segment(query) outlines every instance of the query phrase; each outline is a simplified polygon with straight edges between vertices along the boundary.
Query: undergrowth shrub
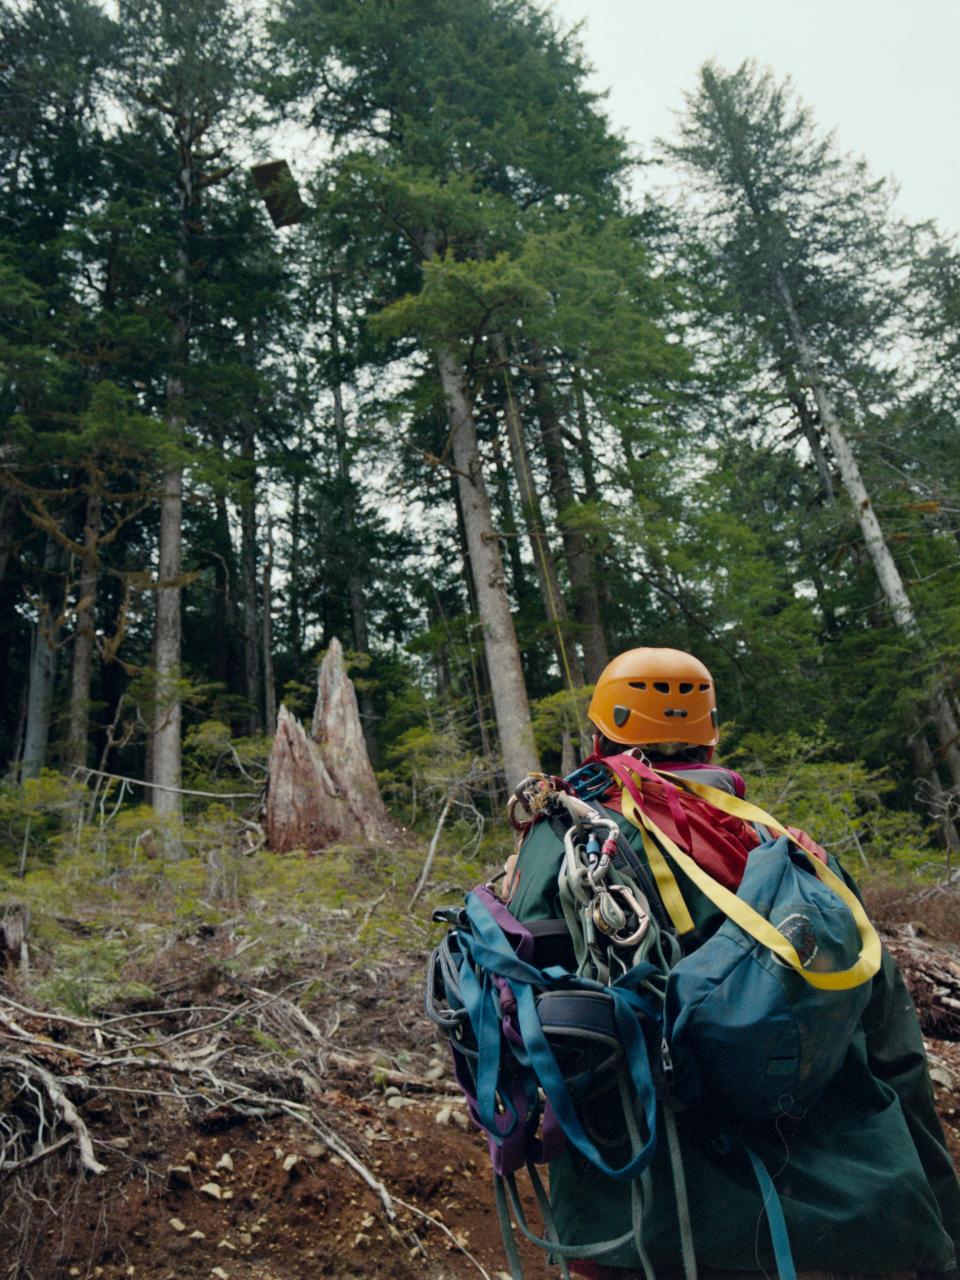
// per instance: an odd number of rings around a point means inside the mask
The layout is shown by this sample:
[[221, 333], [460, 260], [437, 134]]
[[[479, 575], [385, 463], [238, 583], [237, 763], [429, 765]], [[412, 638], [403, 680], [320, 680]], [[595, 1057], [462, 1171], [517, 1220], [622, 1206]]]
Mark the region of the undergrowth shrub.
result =
[[149, 1001], [154, 993], [149, 985], [128, 975], [126, 971], [131, 958], [130, 938], [94, 936], [64, 941], [54, 946], [46, 961], [46, 974], [35, 986], [36, 995], [44, 1002], [80, 1016], [90, 1016], [121, 1001]]
[[911, 873], [940, 871], [940, 852], [932, 842], [933, 831], [916, 812], [891, 808], [888, 801], [896, 785], [885, 769], [869, 769], [862, 761], [837, 760], [838, 746], [820, 726], [808, 737], [794, 733], [745, 735], [724, 762], [745, 773], [748, 797], [786, 825], [801, 827], [840, 859], [859, 877], [885, 870]]

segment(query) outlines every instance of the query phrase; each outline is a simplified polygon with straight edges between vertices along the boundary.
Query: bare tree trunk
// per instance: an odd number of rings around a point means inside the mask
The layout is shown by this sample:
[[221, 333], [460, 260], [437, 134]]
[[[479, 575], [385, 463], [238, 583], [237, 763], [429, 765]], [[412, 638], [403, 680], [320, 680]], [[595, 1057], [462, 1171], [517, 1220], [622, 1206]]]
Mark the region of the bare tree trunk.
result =
[[[494, 747], [486, 712], [486, 703], [489, 686], [483, 652], [476, 654], [472, 635], [468, 630], [466, 647], [470, 678], [468, 692], [473, 697], [483, 757], [492, 760], [494, 755]], [[470, 556], [460, 490], [455, 476], [452, 485], [452, 490], [468, 605], [468, 612], [479, 619], [480, 611], [475, 586], [475, 578]], [[492, 781], [489, 791], [492, 804], [495, 791]]]
[[[334, 413], [334, 428], [338, 473], [345, 499], [343, 510], [346, 553], [348, 560], [348, 592], [354, 646], [358, 653], [369, 654], [369, 638], [363, 580], [356, 568], [355, 525], [353, 514], [354, 482], [350, 473], [346, 419], [343, 402], [342, 387], [338, 371], [332, 386]], [[378, 749], [374, 727], [376, 713], [371, 691], [365, 687], [358, 691], [358, 702], [367, 750], [374, 767], [378, 761]], [[334, 284], [331, 302], [330, 344], [335, 360], [340, 363], [339, 321], [337, 291]]]
[[544, 375], [537, 375], [533, 386], [551, 490], [556, 508], [572, 590], [574, 614], [580, 627], [580, 640], [583, 652], [585, 676], [589, 682], [595, 682], [610, 659], [602, 623], [595, 560], [585, 534], [568, 519], [577, 505], [561, 432], [561, 423]]
[[29, 673], [26, 716], [20, 774], [21, 780], [37, 777], [46, 762], [58, 654], [57, 641], [60, 609], [58, 597], [62, 585], [58, 579], [62, 561], [61, 548], [49, 534], [45, 542], [41, 593], [38, 605], [38, 621], [34, 629]]
[[[182, 714], [180, 690], [181, 627], [182, 510], [183, 470], [178, 466], [164, 475], [160, 517], [160, 536], [154, 648], [156, 691], [152, 736], [152, 781], [162, 788], [179, 788], [181, 783], [181, 728]], [[176, 791], [152, 789], [152, 804], [158, 816], [179, 820], [182, 812], [181, 798]], [[182, 399], [182, 380], [173, 377], [168, 387], [168, 399], [175, 403]], [[172, 417], [167, 419], [173, 435], [179, 440], [182, 430], [182, 418]]]
[[66, 756], [67, 765], [80, 767], [87, 765], [89, 710], [93, 655], [95, 646], [95, 622], [98, 576], [98, 544], [101, 528], [101, 494], [96, 481], [91, 477], [93, 485], [87, 499], [83, 539], [84, 550], [78, 586], [77, 616], [72, 665], [68, 736]]
[[507, 396], [507, 434], [513, 468], [520, 491], [524, 521], [530, 543], [539, 590], [545, 611], [553, 629], [554, 643], [562, 678], [570, 691], [584, 685], [583, 669], [575, 649], [567, 634], [569, 619], [566, 604], [560, 584], [554, 554], [545, 531], [540, 500], [532, 470], [527, 444], [507, 365], [506, 347], [501, 337], [496, 342], [497, 354], [503, 365]]
[[514, 625], [506, 592], [502, 560], [488, 495], [482, 471], [474, 419], [467, 393], [463, 368], [453, 350], [441, 346], [437, 352], [438, 369], [449, 411], [452, 450], [483, 635], [496, 722], [508, 788], [512, 788], [526, 775], [539, 767], [533, 736], [528, 702]]
[[[164, 474], [160, 506], [160, 525], [154, 651], [156, 694], [150, 748], [152, 781], [158, 786], [151, 791], [153, 807], [159, 817], [178, 821], [182, 817], [181, 786], [181, 738], [182, 708], [180, 691], [182, 634], [181, 601], [183, 466], [178, 462]], [[170, 349], [171, 369], [166, 386], [166, 422], [170, 443], [179, 448], [184, 437], [184, 368], [187, 362], [190, 318], [188, 220], [193, 200], [193, 175], [190, 152], [181, 148], [181, 168], [178, 175], [179, 197], [179, 239], [174, 281], [178, 296]]]
[[931, 815], [940, 825], [948, 855], [960, 849], [960, 835], [954, 820], [950, 794], [943, 788], [927, 738], [925, 726], [918, 724], [916, 731], [910, 740], [914, 758], [915, 771], [926, 791], [924, 798]]
[[300, 555], [302, 478], [299, 466], [294, 473], [290, 520], [290, 550], [288, 568], [287, 645], [293, 661], [294, 670], [299, 671], [303, 643], [301, 613], [301, 560]]
[[[804, 376], [813, 393], [822, 425], [837, 463], [842, 483], [850, 500], [883, 595], [898, 627], [907, 635], [914, 637], [920, 634], [915, 614], [896, 564], [885, 539], [854, 454], [840, 424], [830, 395], [818, 368], [817, 359], [799, 319], [789, 288], [781, 270], [777, 268], [774, 278], [784, 309]], [[936, 688], [929, 701], [929, 713], [935, 729], [941, 752], [955, 786], [960, 786], [960, 729], [949, 700], [942, 688]]]
[[248, 733], [255, 734], [262, 728], [260, 662], [261, 639], [258, 612], [257, 536], [256, 495], [256, 463], [253, 425], [248, 421], [244, 426], [242, 457], [244, 465], [240, 502], [241, 526], [241, 565], [243, 608], [243, 642], [245, 689], [248, 712]]
[[262, 596], [263, 624], [262, 631], [265, 704], [265, 729], [268, 734], [275, 733], [277, 716], [276, 687], [272, 650], [272, 577], [273, 555], [273, 529], [272, 522], [268, 512], [267, 525], [267, 551], [263, 566]]
[[[499, 433], [491, 443], [494, 468], [496, 508], [505, 555], [508, 563], [513, 592], [519, 610], [533, 597], [521, 553], [519, 530], [501, 438]], [[530, 663], [534, 655], [527, 651], [523, 655], [528, 682], [530, 678]]]
[[[820, 436], [806, 400], [801, 389], [794, 387], [787, 393], [797, 412], [802, 432], [808, 443], [816, 466], [824, 498], [828, 505], [833, 506], [836, 500], [833, 478]], [[788, 370], [788, 383], [793, 381]]]
[[215, 497], [215, 549], [213, 553], [215, 593], [214, 610], [214, 630], [216, 650], [214, 657], [215, 669], [218, 680], [228, 692], [232, 691], [234, 639], [234, 609], [231, 579], [233, 560], [233, 550], [226, 495], [219, 489]]
[[575, 400], [580, 453], [587, 494], [597, 493], [597, 485], [586, 400], [580, 371], [575, 367], [572, 371], [572, 378]]

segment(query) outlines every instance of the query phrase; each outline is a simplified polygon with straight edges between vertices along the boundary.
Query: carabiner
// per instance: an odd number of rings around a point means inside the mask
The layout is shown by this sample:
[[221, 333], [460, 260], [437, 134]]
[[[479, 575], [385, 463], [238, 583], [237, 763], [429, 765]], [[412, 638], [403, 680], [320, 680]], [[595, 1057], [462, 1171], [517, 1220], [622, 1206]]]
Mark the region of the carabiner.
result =
[[606, 891], [612, 895], [618, 895], [624, 902], [628, 910], [637, 920], [637, 928], [629, 935], [613, 932], [608, 933], [611, 942], [620, 947], [633, 947], [638, 945], [647, 933], [650, 923], [649, 910], [647, 904], [641, 903], [627, 885], [619, 884], [613, 884], [607, 887]]

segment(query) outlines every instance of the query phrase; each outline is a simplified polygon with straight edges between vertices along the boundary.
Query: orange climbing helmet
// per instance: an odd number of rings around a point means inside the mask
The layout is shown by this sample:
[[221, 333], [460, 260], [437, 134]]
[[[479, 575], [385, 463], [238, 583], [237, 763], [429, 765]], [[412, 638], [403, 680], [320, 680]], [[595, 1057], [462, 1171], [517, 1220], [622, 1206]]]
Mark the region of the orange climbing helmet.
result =
[[589, 720], [610, 740], [627, 745], [637, 745], [672, 742], [713, 747], [719, 740], [715, 687], [711, 674], [704, 664], [691, 654], [671, 648], [636, 648], [620, 654], [607, 665], [597, 681], [588, 712]]

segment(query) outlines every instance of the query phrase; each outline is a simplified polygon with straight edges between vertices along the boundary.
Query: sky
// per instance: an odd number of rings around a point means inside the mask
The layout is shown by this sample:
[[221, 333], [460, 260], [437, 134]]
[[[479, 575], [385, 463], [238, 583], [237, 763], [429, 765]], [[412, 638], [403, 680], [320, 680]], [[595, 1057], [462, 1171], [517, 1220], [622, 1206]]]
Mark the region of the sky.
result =
[[647, 152], [656, 137], [671, 137], [684, 104], [683, 94], [694, 87], [699, 66], [710, 57], [729, 70], [751, 56], [780, 76], [789, 75], [821, 128], [835, 130], [840, 149], [864, 156], [874, 176], [893, 176], [900, 185], [899, 212], [913, 221], [935, 218], [945, 232], [960, 233], [960, 165], [957, 160], [957, 134], [960, 127], [960, 75], [956, 69], [960, 38], [960, 0], [554, 0], [552, 9], [565, 27], [583, 21], [582, 39], [588, 60], [596, 68], [590, 87], [609, 91], [606, 110], [615, 127]]

